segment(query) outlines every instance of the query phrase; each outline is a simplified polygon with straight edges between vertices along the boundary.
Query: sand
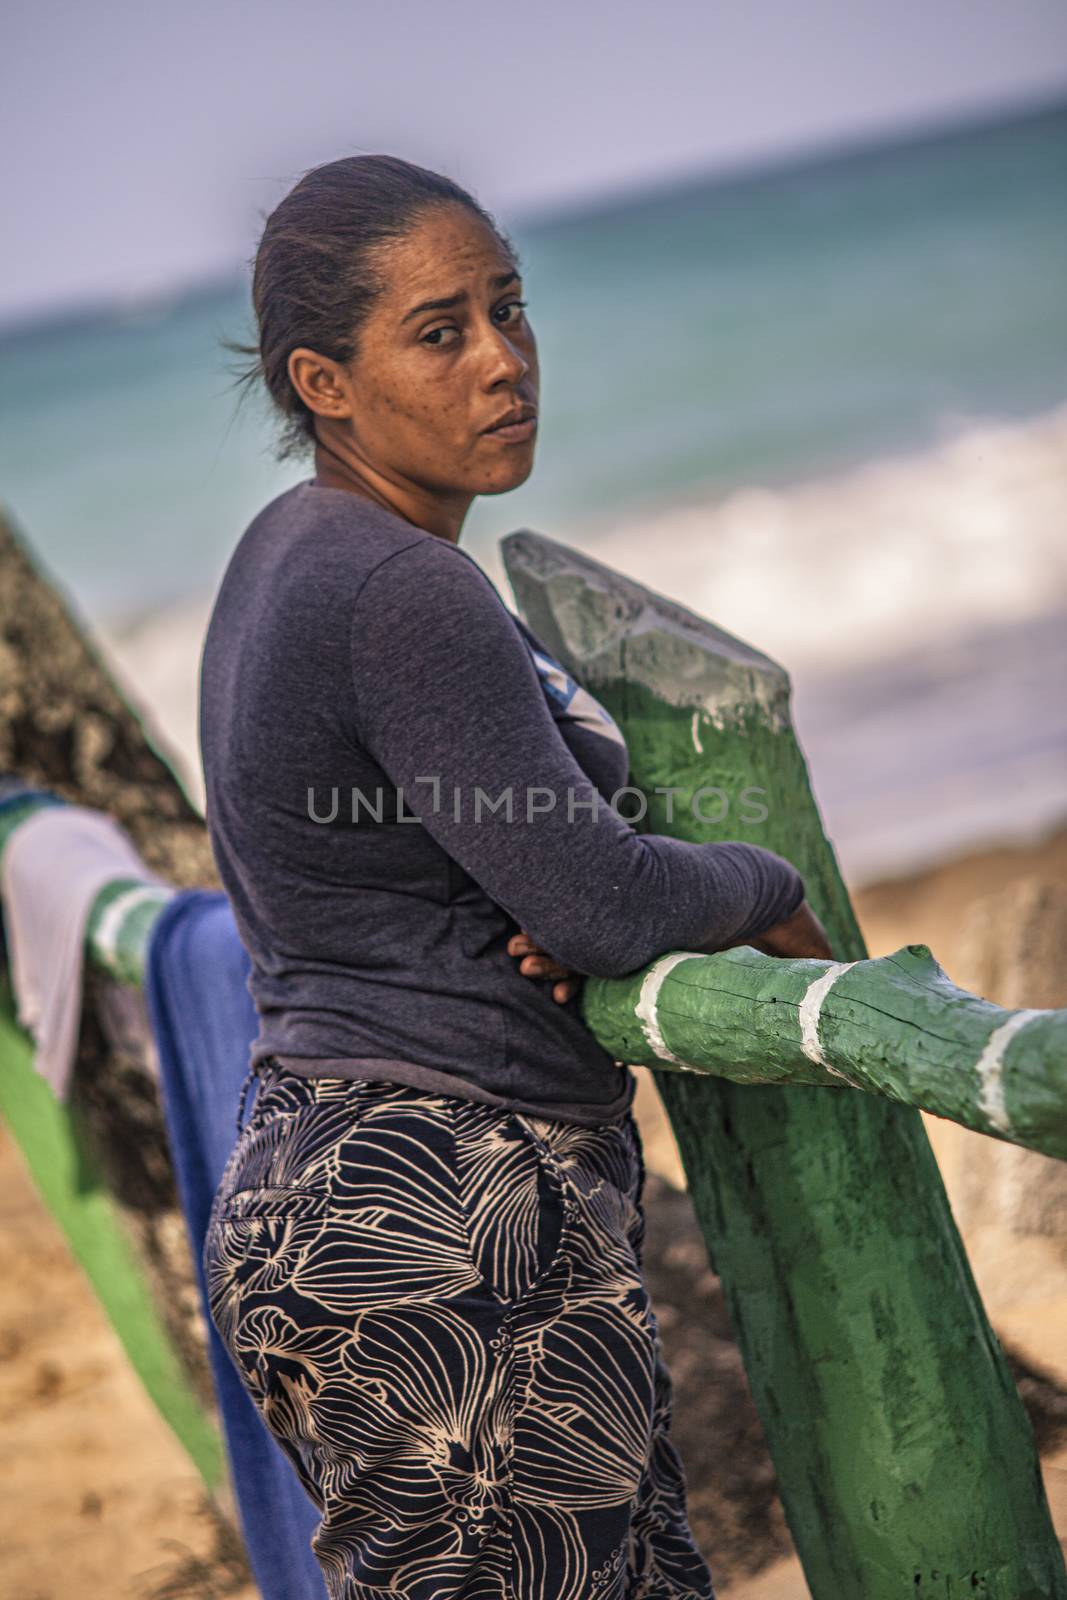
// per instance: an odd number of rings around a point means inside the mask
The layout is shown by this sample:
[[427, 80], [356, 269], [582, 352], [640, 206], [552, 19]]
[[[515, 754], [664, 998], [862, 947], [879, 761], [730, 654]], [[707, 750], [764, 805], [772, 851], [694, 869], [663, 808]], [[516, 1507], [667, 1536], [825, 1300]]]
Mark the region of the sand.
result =
[[6, 1128], [0, 1127], [0, 1591], [7, 1600], [115, 1600], [128, 1596], [151, 1600], [232, 1596], [255, 1600], [240, 1545], [206, 1499], [201, 1478], [148, 1398], [58, 1228], [38, 1196], [20, 1152]]

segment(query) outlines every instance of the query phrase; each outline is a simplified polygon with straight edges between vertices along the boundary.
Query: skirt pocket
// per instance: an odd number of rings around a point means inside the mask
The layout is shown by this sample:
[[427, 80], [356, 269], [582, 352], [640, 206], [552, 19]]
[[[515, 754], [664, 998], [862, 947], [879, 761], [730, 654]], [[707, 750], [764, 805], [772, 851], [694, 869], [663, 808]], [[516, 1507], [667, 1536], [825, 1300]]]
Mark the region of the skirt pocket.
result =
[[216, 1203], [215, 1216], [218, 1221], [264, 1218], [306, 1218], [326, 1215], [328, 1208], [328, 1196], [324, 1190], [285, 1186], [264, 1185], [253, 1188], [231, 1190]]
[[562, 1248], [568, 1207], [561, 1180], [542, 1146], [526, 1131], [519, 1115], [474, 1102], [452, 1101], [454, 1149], [453, 1165], [469, 1258], [485, 1289], [501, 1304], [510, 1305], [526, 1299], [551, 1271]]
[[295, 1100], [284, 1079], [270, 1086], [237, 1139], [215, 1195], [212, 1215], [222, 1221], [274, 1217], [307, 1218], [325, 1215], [330, 1209], [337, 1170], [337, 1148], [355, 1133], [360, 1123], [363, 1085], [354, 1082], [340, 1098], [324, 1098], [322, 1085], [296, 1080], [299, 1099]]

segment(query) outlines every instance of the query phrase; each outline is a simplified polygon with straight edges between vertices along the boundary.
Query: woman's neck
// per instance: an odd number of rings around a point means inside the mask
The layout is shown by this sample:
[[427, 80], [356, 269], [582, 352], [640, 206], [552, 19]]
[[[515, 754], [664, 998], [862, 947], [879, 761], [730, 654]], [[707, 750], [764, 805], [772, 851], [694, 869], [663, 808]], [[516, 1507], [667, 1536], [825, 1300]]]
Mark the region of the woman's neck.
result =
[[314, 461], [315, 473], [314, 482], [320, 486], [345, 490], [370, 500], [416, 527], [458, 544], [463, 523], [474, 497], [461, 495], [446, 502], [414, 485], [398, 485], [362, 463], [353, 463], [325, 445], [320, 440], [316, 443]]

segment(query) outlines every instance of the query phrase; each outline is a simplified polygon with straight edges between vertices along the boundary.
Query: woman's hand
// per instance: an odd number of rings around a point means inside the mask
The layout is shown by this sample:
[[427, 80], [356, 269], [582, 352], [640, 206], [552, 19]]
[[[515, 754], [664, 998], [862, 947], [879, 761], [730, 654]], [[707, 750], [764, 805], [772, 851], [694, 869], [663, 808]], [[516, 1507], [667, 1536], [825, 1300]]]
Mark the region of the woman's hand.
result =
[[834, 959], [825, 929], [805, 898], [793, 914], [758, 937], [744, 941], [763, 953], [774, 956], [793, 959], [810, 958], [829, 960]]
[[[765, 931], [759, 937], [748, 939], [745, 943], [768, 955], [790, 959], [810, 958], [828, 960], [834, 959], [825, 929], [805, 897], [793, 915]], [[509, 954], [520, 959], [519, 968], [521, 975], [533, 978], [558, 978], [552, 989], [553, 1000], [564, 1004], [577, 993], [583, 980], [583, 975], [574, 975], [540, 948], [525, 931], [520, 931], [509, 939], [506, 947]]]
[[583, 980], [582, 975], [571, 975], [570, 970], [562, 966], [535, 944], [528, 934], [521, 930], [509, 939], [506, 948], [510, 955], [520, 957], [519, 970], [522, 975], [533, 978], [548, 977], [563, 980], [555, 983], [552, 989], [553, 999], [559, 1003], [565, 1003], [577, 993]]

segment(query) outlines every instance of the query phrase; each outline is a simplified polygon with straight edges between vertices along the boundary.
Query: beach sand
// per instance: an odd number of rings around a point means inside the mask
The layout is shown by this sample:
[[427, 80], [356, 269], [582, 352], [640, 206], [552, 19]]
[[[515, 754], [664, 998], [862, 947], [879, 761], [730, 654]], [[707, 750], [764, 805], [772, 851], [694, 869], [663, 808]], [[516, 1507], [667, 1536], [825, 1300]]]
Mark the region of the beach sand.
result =
[[10, 1132], [0, 1124], [0, 1591], [7, 1600], [171, 1600], [231, 1596], [254, 1600], [240, 1543], [207, 1501], [201, 1478], [149, 1399], [52, 1216], [41, 1201]]
[[[0, 1459], [5, 1491], [0, 1498], [0, 1586], [7, 1600], [191, 1600], [254, 1599], [255, 1593], [232, 1536], [205, 1499], [197, 1474], [147, 1399], [49, 1214], [38, 1197], [11, 1137], [0, 1130], [0, 1350]], [[806, 1592], [776, 1491], [774, 1474], [715, 1275], [710, 1270], [687, 1195], [671, 1183], [677, 1154], [650, 1077], [642, 1069], [637, 1108], [648, 1162], [646, 1264], [666, 1353], [675, 1381], [675, 1438], [689, 1478], [691, 1521], [722, 1594], [734, 1600], [805, 1600]], [[995, 896], [1017, 894], [1029, 882], [1067, 894], [1067, 823], [1036, 845], [992, 848], [950, 859], [933, 869], [855, 891], [854, 898], [872, 956], [884, 954], [907, 942], [926, 941], [952, 977], [961, 982], [969, 920]], [[1059, 1534], [1067, 1547], [1067, 1377], [1048, 1373], [1002, 1331], [1012, 1321], [1010, 1304], [994, 1317], [1034, 1427]], [[940, 1159], [938, 1132], [954, 1125], [924, 1117]], [[1036, 975], [1046, 953], [1060, 973], [1059, 953], [1035, 951]], [[1041, 993], [1030, 1004], [1065, 1004]], [[964, 1134], [984, 1147], [997, 1143]]]

